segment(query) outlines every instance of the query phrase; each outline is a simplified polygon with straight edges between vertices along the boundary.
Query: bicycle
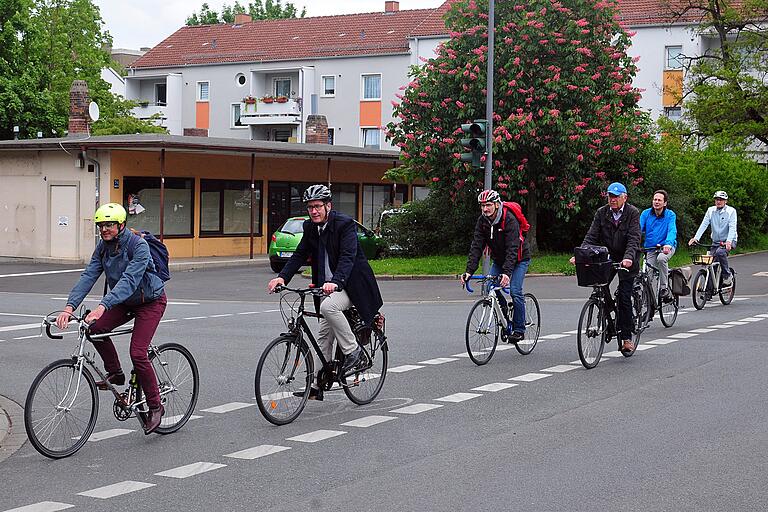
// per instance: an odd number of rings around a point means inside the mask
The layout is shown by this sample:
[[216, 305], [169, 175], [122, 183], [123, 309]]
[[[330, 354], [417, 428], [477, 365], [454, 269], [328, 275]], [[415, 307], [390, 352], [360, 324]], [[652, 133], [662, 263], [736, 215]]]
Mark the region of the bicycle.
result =
[[[578, 321], [577, 342], [578, 352], [581, 363], [587, 369], [592, 369], [600, 362], [604, 345], [609, 343], [615, 335], [618, 343], [618, 349], [624, 357], [631, 357], [636, 350], [642, 333], [648, 324], [647, 317], [649, 310], [644, 304], [644, 296], [643, 287], [637, 286], [637, 278], [633, 284], [632, 299], [633, 320], [632, 324], [633, 346], [632, 350], [622, 350], [623, 343], [616, 323], [618, 287], [612, 298], [609, 287], [609, 278], [607, 283], [590, 284], [593, 290], [583, 307]], [[630, 271], [617, 263], [612, 263], [608, 262], [615, 271]]]
[[654, 312], [658, 311], [662, 324], [668, 328], [673, 326], [678, 315], [679, 307], [679, 297], [670, 292], [664, 297], [661, 296], [660, 289], [653, 284], [658, 283], [661, 271], [655, 266], [647, 262], [647, 252], [659, 254], [664, 250], [660, 245], [653, 248], [645, 248], [641, 249], [643, 256], [640, 272], [638, 278], [647, 296], [648, 311], [645, 315], [649, 323], [652, 318]]
[[[711, 253], [711, 249], [717, 248], [719, 245], [710, 245], [697, 243], [692, 244], [697, 247], [708, 248], [705, 252], [696, 252], [696, 250], [691, 251], [691, 259], [693, 264], [701, 266], [693, 280], [691, 288], [693, 305], [698, 310], [703, 309], [705, 305], [715, 294], [719, 295], [720, 300], [723, 305], [729, 305], [732, 301], [735, 295], [736, 285], [736, 271], [731, 267], [732, 280], [729, 286], [722, 286], [721, 275], [722, 271], [720, 263], [713, 261], [714, 257]], [[724, 246], [724, 242], [720, 242], [719, 246]]]
[[304, 317], [323, 318], [321, 314], [304, 310], [307, 296], [320, 297], [324, 292], [319, 288], [294, 289], [279, 285], [274, 291], [298, 294], [298, 298], [292, 304], [288, 304], [287, 293], [281, 294], [280, 309], [288, 330], [270, 342], [260, 356], [255, 375], [255, 394], [258, 407], [265, 419], [276, 425], [284, 425], [293, 421], [300, 415], [306, 404], [314, 377], [314, 361], [309, 351], [314, 350], [322, 367], [317, 375], [317, 386], [324, 391], [331, 391], [337, 383], [350, 400], [357, 405], [364, 405], [373, 401], [382, 389], [387, 370], [388, 347], [383, 316], [378, 312], [371, 327], [365, 325], [354, 306], [345, 312], [362, 352], [361, 362], [346, 375], [342, 375], [343, 354], [337, 344], [334, 359], [326, 360]]
[[[55, 459], [67, 457], [78, 451], [88, 440], [96, 424], [99, 408], [98, 392], [95, 380], [89, 368], [98, 375], [115, 397], [112, 409], [117, 420], [124, 421], [135, 415], [143, 429], [149, 410], [133, 369], [126, 390], [121, 393], [116, 386], [106, 380], [106, 375], [95, 365], [94, 356], [85, 351], [85, 340], [93, 342], [108, 337], [130, 334], [133, 330], [131, 326], [96, 335], [89, 332], [89, 324], [84, 321], [90, 311], [81, 309], [81, 315], [69, 314], [78, 325], [78, 336], [76, 348], [70, 358], [57, 360], [46, 366], [34, 379], [26, 397], [24, 416], [26, 432], [33, 447], [44, 456]], [[189, 419], [197, 402], [199, 387], [199, 377], [197, 365], [191, 353], [179, 343], [166, 343], [158, 346], [150, 345], [148, 353], [158, 380], [161, 402], [166, 410], [161, 423], [154, 432], [161, 434], [170, 434], [180, 429]], [[55, 335], [51, 333], [58, 311], [46, 316], [42, 323], [49, 339], [63, 339], [63, 335]]]
[[[470, 283], [471, 279], [478, 280], [481, 284], [482, 297], [471, 308], [467, 319], [465, 337], [466, 346], [469, 357], [476, 365], [483, 365], [490, 361], [495, 352], [500, 334], [504, 341], [508, 342], [507, 326], [512, 316], [514, 308], [513, 302], [509, 302], [506, 317], [502, 309], [498, 298], [497, 291], [508, 291], [508, 288], [503, 288], [498, 285], [499, 277], [491, 275], [471, 276], [464, 284], [469, 293], [473, 293]], [[536, 297], [530, 293], [525, 293], [525, 338], [513, 344], [521, 355], [529, 355], [535, 347], [540, 333], [540, 308]]]

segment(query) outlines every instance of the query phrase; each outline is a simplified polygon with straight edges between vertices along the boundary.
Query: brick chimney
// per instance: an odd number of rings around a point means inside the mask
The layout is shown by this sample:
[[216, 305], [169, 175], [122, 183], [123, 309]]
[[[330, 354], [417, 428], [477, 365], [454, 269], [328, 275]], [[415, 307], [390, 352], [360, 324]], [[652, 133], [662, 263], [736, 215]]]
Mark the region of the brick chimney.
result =
[[243, 25], [241, 24], [252, 22], [252, 17], [248, 14], [241, 13], [235, 15], [234, 24], [237, 25]]
[[399, 11], [399, 1], [390, 0], [386, 0], [385, 3], [385, 12], [395, 12]]
[[306, 143], [313, 144], [328, 144], [328, 126], [326, 118], [324, 115], [309, 115], [306, 124]]
[[70, 136], [89, 133], [89, 127], [88, 108], [90, 101], [87, 83], [82, 80], [74, 80], [70, 90], [70, 111], [68, 127], [68, 135]]

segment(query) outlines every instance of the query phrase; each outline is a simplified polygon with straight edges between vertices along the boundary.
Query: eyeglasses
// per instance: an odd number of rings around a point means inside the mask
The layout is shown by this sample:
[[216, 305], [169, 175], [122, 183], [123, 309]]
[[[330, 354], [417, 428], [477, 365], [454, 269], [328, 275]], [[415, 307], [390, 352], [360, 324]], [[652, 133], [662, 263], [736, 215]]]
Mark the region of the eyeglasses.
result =
[[101, 223], [97, 223], [97, 227], [102, 230], [106, 229], [110, 229], [115, 227], [119, 224], [116, 222], [99, 222]]
[[308, 212], [315, 211], [322, 211], [325, 205], [326, 204], [322, 204], [318, 205], [314, 205], [316, 206], [310, 205], [306, 205], [308, 206], [306, 208]]

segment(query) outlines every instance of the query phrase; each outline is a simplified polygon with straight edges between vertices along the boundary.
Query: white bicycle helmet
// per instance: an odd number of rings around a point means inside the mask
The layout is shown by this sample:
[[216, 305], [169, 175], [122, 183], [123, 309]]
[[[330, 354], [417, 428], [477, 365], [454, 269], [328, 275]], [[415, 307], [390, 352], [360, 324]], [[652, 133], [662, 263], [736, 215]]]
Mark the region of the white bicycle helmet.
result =
[[307, 203], [311, 201], [318, 200], [325, 202], [331, 201], [332, 197], [332, 194], [330, 190], [326, 185], [320, 184], [316, 184], [308, 187], [305, 191], [303, 195], [303, 202]]
[[727, 200], [728, 198], [728, 196], [726, 192], [721, 190], [715, 192], [713, 198], [718, 199], [722, 199]]

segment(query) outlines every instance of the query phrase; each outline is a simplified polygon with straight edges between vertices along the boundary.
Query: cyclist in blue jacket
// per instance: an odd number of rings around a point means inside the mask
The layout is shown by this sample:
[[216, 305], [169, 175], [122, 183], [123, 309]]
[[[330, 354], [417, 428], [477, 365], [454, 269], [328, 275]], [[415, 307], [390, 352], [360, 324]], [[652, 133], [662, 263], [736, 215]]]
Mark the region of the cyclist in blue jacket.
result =
[[[96, 334], [109, 332], [134, 318], [134, 325], [130, 345], [130, 355], [137, 378], [145, 395], [149, 411], [145, 424], [145, 434], [151, 433], [160, 425], [164, 409], [161, 402], [157, 378], [148, 356], [149, 345], [166, 308], [167, 301], [162, 280], [154, 273], [155, 267], [146, 241], [140, 236], [130, 256], [127, 248], [130, 238], [136, 235], [126, 228], [126, 211], [119, 203], [107, 203], [95, 211], [94, 219], [101, 237], [89, 263], [70, 293], [64, 311], [58, 315], [56, 323], [60, 329], [66, 328], [74, 311], [90, 291], [103, 272], [111, 290], [101, 300], [97, 307], [86, 316], [86, 322], [91, 323], [90, 332]], [[113, 342], [108, 337], [93, 343], [105, 364], [106, 380], [115, 385], [125, 384], [125, 377]], [[98, 381], [97, 386], [103, 390], [108, 390], [106, 381]]]
[[660, 245], [662, 249], [661, 253], [647, 252], [647, 262], [659, 269], [659, 293], [662, 298], [669, 296], [668, 283], [668, 262], [674, 254], [677, 246], [676, 213], [668, 208], [668, 193], [664, 190], [656, 190], [653, 196], [652, 207], [643, 211], [640, 216], [640, 228], [644, 238], [643, 248], [653, 249]]

